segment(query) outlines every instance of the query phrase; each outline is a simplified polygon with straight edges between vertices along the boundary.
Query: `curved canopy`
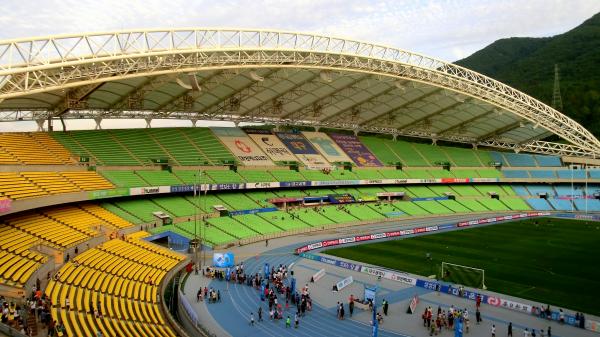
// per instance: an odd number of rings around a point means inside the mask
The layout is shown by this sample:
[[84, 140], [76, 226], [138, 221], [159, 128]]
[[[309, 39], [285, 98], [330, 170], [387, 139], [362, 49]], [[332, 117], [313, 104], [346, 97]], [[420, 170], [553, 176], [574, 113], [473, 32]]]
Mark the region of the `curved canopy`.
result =
[[[470, 70], [432, 58], [399, 49], [357, 41], [318, 35], [276, 31], [224, 29], [180, 29], [98, 33], [0, 41], [0, 121], [41, 120], [55, 117], [68, 118], [123, 118], [213, 120], [303, 125], [385, 133], [536, 152], [595, 157], [600, 153], [600, 142], [582, 126], [554, 109], [506, 85]], [[562, 137], [568, 144], [548, 143], [539, 140], [553, 134]]]

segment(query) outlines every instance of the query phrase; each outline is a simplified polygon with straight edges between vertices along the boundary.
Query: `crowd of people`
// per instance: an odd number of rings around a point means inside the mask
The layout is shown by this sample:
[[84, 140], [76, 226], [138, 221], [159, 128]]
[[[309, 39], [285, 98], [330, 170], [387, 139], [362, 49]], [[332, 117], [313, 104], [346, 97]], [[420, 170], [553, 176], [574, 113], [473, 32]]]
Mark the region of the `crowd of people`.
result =
[[[431, 306], [426, 307], [422, 315], [423, 325], [429, 332], [430, 336], [441, 334], [442, 330], [452, 330], [456, 328], [455, 325], [460, 324], [458, 328], [463, 330], [463, 332], [468, 333], [470, 329], [470, 321], [468, 309], [457, 309], [452, 305], [447, 311], [438, 306], [437, 313], [434, 314]], [[476, 310], [476, 324], [481, 323], [481, 317], [479, 309], [478, 307]]]

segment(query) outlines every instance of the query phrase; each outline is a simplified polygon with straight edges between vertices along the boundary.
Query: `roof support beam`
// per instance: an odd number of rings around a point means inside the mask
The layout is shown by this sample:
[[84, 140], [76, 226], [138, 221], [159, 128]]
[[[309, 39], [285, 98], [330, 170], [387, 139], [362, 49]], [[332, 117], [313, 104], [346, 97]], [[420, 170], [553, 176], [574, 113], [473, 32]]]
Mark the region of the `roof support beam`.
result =
[[467, 103], [468, 99], [464, 101], [458, 101], [448, 106], [421, 117], [411, 122], [406, 124], [399, 127], [397, 128], [400, 130], [408, 129], [409, 128], [436, 115], [440, 114], [444, 112], [452, 109], [462, 104]]
[[65, 92], [65, 96], [63, 100], [49, 110], [54, 110], [53, 117], [59, 117], [65, 113], [69, 110], [73, 108], [86, 108], [79, 105], [96, 90], [105, 83], [95, 83], [71, 89]]
[[406, 102], [399, 106], [376, 115], [358, 124], [361, 127], [369, 123], [377, 120], [382, 117], [384, 117], [388, 115], [393, 114], [416, 102], [434, 95], [438, 93], [443, 89], [437, 88], [430, 92], [417, 97], [413, 99]]
[[386, 95], [397, 88], [395, 86], [391, 86], [381, 92], [355, 103], [348, 107], [330, 115], [320, 120], [322, 122], [326, 122], [330, 120], [339, 115], [343, 114], [348, 111], [350, 111], [355, 108], [373, 101], [376, 100], [382, 96]]
[[487, 116], [495, 110], [493, 109], [491, 110], [485, 111], [485, 112], [479, 115], [474, 116], [466, 120], [448, 127], [437, 132], [438, 136], [460, 128], [469, 124], [479, 119]]
[[521, 127], [522, 121], [517, 121], [517, 122], [507, 125], [501, 128], [496, 129], [492, 131], [477, 138], [477, 142], [480, 142], [485, 141], [495, 136], [498, 136], [515, 129]]
[[[160, 105], [155, 109], [158, 111], [168, 111], [172, 110], [171, 108], [175, 105], [177, 101], [186, 95], [193, 90], [184, 91], [178, 95], [173, 96], [173, 97]], [[202, 88], [202, 85], [222, 75], [223, 71], [218, 71], [199, 82], [200, 88]], [[202, 92], [202, 90], [198, 91], [195, 91], [191, 94], [194, 100], [200, 96]]]

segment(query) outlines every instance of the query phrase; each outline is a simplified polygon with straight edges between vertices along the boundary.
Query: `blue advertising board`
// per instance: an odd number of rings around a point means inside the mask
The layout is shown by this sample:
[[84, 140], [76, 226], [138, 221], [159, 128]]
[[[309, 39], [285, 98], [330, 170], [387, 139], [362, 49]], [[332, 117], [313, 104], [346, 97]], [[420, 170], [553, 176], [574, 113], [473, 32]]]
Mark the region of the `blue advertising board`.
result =
[[214, 253], [213, 256], [213, 266], [215, 267], [222, 268], [233, 267], [234, 265], [234, 254], [232, 253], [226, 252], [228, 253]]
[[294, 154], [315, 155], [319, 155], [319, 153], [305, 137], [301, 133], [281, 132], [277, 132], [276, 134], [283, 144]]

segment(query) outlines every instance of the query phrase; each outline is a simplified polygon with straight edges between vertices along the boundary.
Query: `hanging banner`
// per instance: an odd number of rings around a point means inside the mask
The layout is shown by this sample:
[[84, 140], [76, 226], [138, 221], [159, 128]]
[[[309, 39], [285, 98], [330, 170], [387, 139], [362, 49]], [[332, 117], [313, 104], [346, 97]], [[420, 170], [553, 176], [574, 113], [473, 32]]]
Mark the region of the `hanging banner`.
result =
[[245, 132], [239, 128], [221, 127], [212, 127], [211, 129], [213, 132], [221, 141], [235, 156], [240, 163], [247, 166], [271, 166], [274, 164], [269, 157], [247, 136]]
[[281, 132], [275, 133], [284, 145], [305, 165], [311, 168], [328, 168], [332, 166], [327, 161], [312, 145], [301, 133]]
[[275, 162], [280, 161], [296, 161], [298, 160], [279, 139], [278, 137], [272, 134], [261, 134], [249, 133], [252, 131], [249, 131], [248, 135], [262, 150], [265, 153]]
[[213, 253], [213, 266], [216, 267], [220, 268], [233, 267], [234, 265], [234, 254], [229, 252], [225, 253]]
[[368, 148], [361, 142], [357, 136], [351, 135], [337, 134], [333, 133], [329, 135], [332, 140], [351, 158], [353, 162], [362, 167], [378, 167], [383, 166], [382, 164]]
[[331, 163], [338, 162], [350, 162], [352, 161], [344, 152], [327, 134], [320, 132], [309, 132], [303, 131], [302, 133], [307, 140], [325, 157], [325, 159]]
[[7, 198], [2, 198], [4, 199], [0, 199], [0, 213], [7, 212], [11, 210], [12, 200]]

